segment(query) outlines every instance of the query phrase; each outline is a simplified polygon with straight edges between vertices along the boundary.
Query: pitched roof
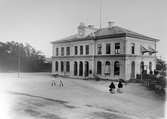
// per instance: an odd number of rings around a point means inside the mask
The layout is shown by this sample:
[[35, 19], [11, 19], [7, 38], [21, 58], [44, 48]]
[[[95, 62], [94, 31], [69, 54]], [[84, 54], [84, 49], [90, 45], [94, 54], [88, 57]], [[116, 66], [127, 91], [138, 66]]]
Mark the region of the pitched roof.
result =
[[[95, 40], [100, 39], [110, 38], [121, 37], [128, 37], [137, 38], [145, 40], [156, 41], [156, 42], [160, 40], [153, 38], [137, 33], [121, 27], [117, 26], [113, 26], [112, 28], [106, 28], [98, 29], [92, 34], [94, 34], [94, 38]], [[78, 41], [87, 40], [91, 39], [91, 36], [93, 35], [89, 34], [85, 36], [79, 36], [79, 34], [75, 34], [73, 35], [72, 35], [63, 39], [57, 41], [53, 41], [52, 43], [56, 43], [71, 42]]]

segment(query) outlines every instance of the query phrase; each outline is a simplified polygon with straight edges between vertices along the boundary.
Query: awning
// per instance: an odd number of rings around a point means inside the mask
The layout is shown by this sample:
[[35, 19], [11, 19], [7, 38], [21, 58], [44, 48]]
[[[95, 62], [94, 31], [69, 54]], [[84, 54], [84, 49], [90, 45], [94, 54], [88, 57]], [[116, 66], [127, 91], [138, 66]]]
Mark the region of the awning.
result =
[[150, 47], [149, 48], [150, 53], [153, 53], [151, 54], [156, 53], [158, 52], [154, 49]]
[[146, 47], [141, 46], [141, 52], [144, 53], [149, 52], [151, 51], [145, 48]]

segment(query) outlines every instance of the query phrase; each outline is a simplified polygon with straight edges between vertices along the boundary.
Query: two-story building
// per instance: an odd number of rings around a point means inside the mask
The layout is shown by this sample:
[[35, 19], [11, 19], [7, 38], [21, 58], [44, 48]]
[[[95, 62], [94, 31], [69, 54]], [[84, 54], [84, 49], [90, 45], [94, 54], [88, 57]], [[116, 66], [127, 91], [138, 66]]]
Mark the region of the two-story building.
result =
[[55, 41], [52, 42], [53, 49], [52, 66], [52, 74], [56, 74], [76, 78], [93, 78], [96, 76], [105, 79], [117, 79], [121, 78], [127, 80], [136, 78], [136, 74], [140, 74], [145, 69], [148, 73], [153, 71], [155, 69], [156, 55], [156, 42], [160, 40], [152, 38], [137, 33], [118, 26], [112, 26], [110, 21], [108, 27], [99, 29], [95, 28], [91, 25], [85, 26], [82, 22], [78, 27], [78, 33], [75, 34], [61, 40]]

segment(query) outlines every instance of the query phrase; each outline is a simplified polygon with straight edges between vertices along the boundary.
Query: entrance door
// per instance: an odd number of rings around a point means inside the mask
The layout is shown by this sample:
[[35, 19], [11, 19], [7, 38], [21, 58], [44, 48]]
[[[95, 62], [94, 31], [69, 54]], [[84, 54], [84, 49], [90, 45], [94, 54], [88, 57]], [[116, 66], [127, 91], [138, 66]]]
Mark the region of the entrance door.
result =
[[135, 79], [135, 63], [136, 62], [132, 61], [131, 66], [131, 79]]
[[83, 64], [84, 63], [80, 62], [79, 67], [79, 76], [83, 76]]
[[89, 64], [87, 60], [85, 63], [85, 76], [88, 76], [89, 74]]
[[144, 72], [144, 62], [142, 61], [140, 65], [140, 71], [142, 75]]

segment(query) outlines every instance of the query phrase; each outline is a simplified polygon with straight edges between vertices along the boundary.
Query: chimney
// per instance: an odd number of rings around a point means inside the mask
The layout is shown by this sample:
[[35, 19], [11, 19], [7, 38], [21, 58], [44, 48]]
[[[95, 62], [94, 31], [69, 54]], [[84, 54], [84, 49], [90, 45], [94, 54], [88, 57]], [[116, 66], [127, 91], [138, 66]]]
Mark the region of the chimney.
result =
[[109, 21], [108, 23], [108, 27], [110, 30], [113, 26], [114, 22], [113, 21]]
[[81, 36], [85, 34], [85, 29], [86, 27], [84, 23], [82, 22], [81, 22], [78, 27], [78, 34], [81, 35]]

